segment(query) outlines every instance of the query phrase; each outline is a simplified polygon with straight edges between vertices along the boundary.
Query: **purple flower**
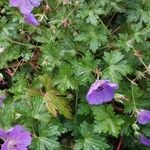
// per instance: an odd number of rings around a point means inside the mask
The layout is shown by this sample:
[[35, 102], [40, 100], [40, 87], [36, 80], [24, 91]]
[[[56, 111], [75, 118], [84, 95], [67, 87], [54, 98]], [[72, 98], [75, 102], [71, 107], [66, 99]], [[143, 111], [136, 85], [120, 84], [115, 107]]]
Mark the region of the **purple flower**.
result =
[[38, 7], [40, 4], [41, 0], [10, 0], [10, 2], [11, 6], [16, 7], [18, 8], [23, 15], [26, 23], [36, 26], [40, 25], [39, 24], [37, 20], [33, 14], [31, 13], [34, 7]]
[[25, 22], [32, 25], [37, 26], [39, 25], [39, 23], [33, 14], [25, 14], [24, 17]]
[[10, 0], [10, 2], [11, 6], [19, 8], [19, 9], [22, 14], [28, 14], [32, 12], [30, 11], [32, 11], [34, 7], [38, 7], [40, 4], [41, 0]]
[[117, 84], [112, 83], [108, 80], [96, 80], [92, 85], [89, 90], [86, 97], [89, 103], [90, 104], [99, 105], [97, 104], [102, 104], [103, 102], [107, 102], [112, 100], [113, 99], [115, 90], [117, 90], [119, 88]]
[[138, 109], [137, 116], [137, 121], [141, 124], [143, 125], [149, 123], [150, 121], [150, 111], [141, 109], [139, 111]]
[[0, 108], [2, 106], [3, 102], [3, 100], [7, 97], [5, 95], [1, 95], [0, 98]]
[[140, 137], [140, 142], [145, 145], [148, 146], [150, 146], [150, 139], [146, 138], [145, 136], [141, 134]]
[[1, 150], [27, 150], [27, 146], [29, 146], [30, 145], [32, 140], [30, 132], [26, 131], [21, 125], [16, 125], [15, 127], [7, 131], [6, 131], [2, 129], [0, 129], [0, 137], [4, 142], [5, 143], [1, 146]]

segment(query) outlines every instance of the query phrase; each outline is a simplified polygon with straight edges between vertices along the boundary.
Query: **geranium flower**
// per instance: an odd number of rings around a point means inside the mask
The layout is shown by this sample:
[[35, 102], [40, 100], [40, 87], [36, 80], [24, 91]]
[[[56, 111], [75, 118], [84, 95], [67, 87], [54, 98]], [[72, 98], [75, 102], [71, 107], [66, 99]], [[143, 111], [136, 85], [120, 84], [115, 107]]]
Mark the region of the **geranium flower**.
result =
[[0, 129], [0, 137], [4, 142], [5, 143], [1, 146], [1, 150], [27, 150], [27, 145], [28, 147], [31, 143], [31, 139], [32, 140], [30, 132], [26, 131], [21, 125], [16, 125], [16, 126], [8, 131], [6, 131], [2, 129]]
[[90, 103], [88, 104], [92, 104], [96, 105], [101, 104], [105, 102], [111, 101], [113, 99], [114, 95], [114, 92], [120, 87], [117, 84], [113, 83], [112, 83], [108, 80], [96, 80], [92, 85], [89, 90], [87, 94], [87, 98], [86, 96], [88, 102]]
[[39, 22], [38, 21], [33, 14], [25, 14], [24, 17], [25, 22], [32, 25], [37, 26], [39, 25]]
[[25, 22], [32, 25], [36, 26], [40, 25], [39, 24], [37, 20], [33, 14], [30, 12], [32, 11], [34, 7], [38, 7], [40, 4], [41, 0], [10, 0], [10, 2], [11, 6], [16, 7], [18, 8], [23, 15], [24, 17]]
[[140, 142], [145, 145], [148, 146], [150, 146], [150, 139], [146, 138], [145, 136], [141, 134], [140, 137]]
[[144, 125], [145, 124], [150, 123], [150, 111], [142, 109], [141, 109], [137, 111], [137, 120], [140, 124]]
[[32, 12], [30, 11], [32, 11], [34, 7], [38, 7], [40, 4], [41, 0], [10, 0], [10, 2], [11, 6], [16, 7], [19, 9], [22, 14], [28, 14]]

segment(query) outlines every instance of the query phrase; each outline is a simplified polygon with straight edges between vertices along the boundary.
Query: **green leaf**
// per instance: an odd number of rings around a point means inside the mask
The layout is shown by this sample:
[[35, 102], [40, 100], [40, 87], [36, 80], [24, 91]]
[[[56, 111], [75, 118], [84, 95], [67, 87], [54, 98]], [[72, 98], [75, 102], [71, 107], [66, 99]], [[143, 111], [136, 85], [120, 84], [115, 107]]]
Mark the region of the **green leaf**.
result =
[[97, 24], [99, 17], [100, 16], [96, 15], [91, 11], [89, 11], [89, 15], [87, 19], [87, 23], [89, 23], [89, 22], [94, 25], [98, 25]]
[[[45, 106], [45, 104], [42, 98], [40, 97], [35, 96], [31, 98], [31, 96], [30, 98], [29, 96], [27, 100], [23, 99], [23, 100], [16, 103], [16, 113], [21, 114], [21, 115], [22, 118], [26, 118], [26, 120], [28, 119], [34, 121], [32, 120], [37, 120], [41, 122], [50, 122], [48, 121], [52, 118], [51, 117], [48, 112]], [[27, 121], [23, 122], [26, 123], [26, 122]], [[19, 119], [20, 121], [20, 118]]]
[[97, 15], [101, 15], [103, 13], [103, 9], [101, 8], [98, 7], [100, 6], [95, 5], [91, 8], [88, 8], [87, 5], [85, 5], [83, 4], [80, 10], [79, 10], [77, 15], [76, 16], [77, 18], [81, 18], [82, 20], [85, 19], [86, 19], [87, 24], [88, 23], [91, 23], [93, 25], [97, 25], [99, 20], [99, 16]]
[[1, 62], [0, 65], [0, 69], [1, 69], [8, 66], [8, 62], [15, 60], [20, 57], [20, 53], [19, 46], [15, 45], [15, 46], [8, 47], [7, 49], [3, 49], [5, 50], [1, 53], [0, 54], [0, 58]]
[[78, 81], [77, 80], [74, 76], [73, 71], [73, 67], [70, 65], [64, 64], [59, 70], [58, 74], [55, 79], [54, 84], [58, 86], [56, 87], [63, 92], [70, 89], [72, 90], [77, 89], [77, 85]]
[[76, 41], [83, 42], [87, 45], [88, 45], [91, 50], [95, 53], [98, 48], [107, 42], [107, 33], [104, 27], [101, 25], [94, 27], [96, 26], [88, 26], [87, 24], [87, 26], [82, 29], [81, 28], [81, 33], [80, 33], [76, 36], [74, 40]]
[[3, 47], [5, 49], [7, 48], [8, 50], [8, 48], [12, 50], [13, 49], [11, 43], [10, 45], [10, 41], [14, 41], [10, 39], [15, 38], [18, 36], [16, 36], [17, 34], [17, 30], [18, 26], [17, 25], [19, 24], [15, 23], [14, 24], [11, 20], [11, 23], [9, 23], [6, 21], [6, 17], [1, 17], [0, 15], [1, 22], [2, 22], [0, 26], [0, 47]]
[[28, 76], [23, 73], [19, 72], [20, 73], [16, 74], [16, 76], [12, 79], [13, 85], [10, 89], [7, 90], [15, 95], [13, 96], [14, 100], [16, 100], [25, 99], [27, 96], [28, 85], [26, 84], [28, 84], [27, 81], [28, 78], [26, 77]]
[[108, 148], [108, 146], [105, 141], [105, 139], [97, 134], [93, 133], [93, 131], [90, 125], [85, 122], [82, 122], [84, 123], [80, 125], [80, 132], [82, 136], [82, 139], [80, 139], [76, 140], [75, 149], [76, 150], [104, 150]]
[[43, 48], [42, 55], [42, 56], [39, 61], [42, 66], [44, 70], [48, 71], [52, 71], [55, 67], [60, 67], [62, 63], [61, 59], [62, 59], [64, 55], [62, 50], [61, 52], [58, 47], [53, 44], [45, 44]]
[[3, 128], [8, 129], [12, 126], [12, 122], [13, 123], [15, 119], [15, 115], [14, 102], [13, 102], [10, 100], [6, 98], [4, 101], [4, 103], [2, 107], [1, 109], [0, 107], [0, 119], [1, 117], [0, 121], [1, 119], [0, 124], [0, 128]]
[[51, 30], [47, 29], [43, 30], [39, 30], [42, 31], [38, 34], [41, 34], [35, 37], [32, 38], [37, 42], [41, 43], [50, 44], [54, 41], [57, 36], [56, 32], [54, 35], [53, 32]]
[[85, 103], [83, 102], [78, 105], [78, 109], [77, 114], [81, 115], [85, 115], [85, 116], [89, 114], [90, 112], [90, 105], [89, 107], [88, 103]]
[[72, 115], [71, 117], [71, 110], [66, 100], [63, 98], [59, 96], [56, 96], [60, 94], [54, 91], [55, 90], [51, 90], [45, 94], [44, 97], [43, 97], [46, 103], [46, 105], [49, 111], [55, 116], [59, 115], [58, 114], [58, 112], [66, 117], [66, 118], [71, 119]]
[[109, 79], [114, 82], [118, 83], [121, 79], [122, 81], [122, 76], [124, 76], [128, 74], [129, 73], [131, 73], [131, 69], [130, 67], [124, 59], [123, 61], [124, 55], [123, 56], [120, 52], [116, 51], [111, 51], [110, 53], [106, 52], [105, 51], [104, 56], [103, 58], [108, 65], [109, 66], [102, 71], [103, 75], [102, 78], [105, 79]]
[[85, 55], [86, 56], [84, 56], [72, 64], [74, 67], [74, 71], [75, 75], [79, 78], [80, 82], [80, 84], [83, 84], [87, 82], [88, 81], [90, 82], [94, 80], [94, 77], [92, 73], [98, 68], [98, 65], [100, 61], [98, 60], [94, 60], [94, 56], [88, 51]]
[[119, 134], [121, 130], [121, 126], [124, 122], [124, 120], [120, 117], [122, 116], [116, 115], [115, 114], [111, 105], [110, 105], [105, 107], [106, 106], [94, 107], [93, 109], [94, 119], [95, 117], [94, 124], [94, 132], [99, 133], [103, 133], [101, 132], [106, 133], [112, 135], [116, 137], [118, 137]]
[[71, 119], [72, 117], [71, 113], [71, 109], [68, 103], [65, 98], [61, 96], [61, 95], [54, 87], [52, 83], [52, 81], [49, 77], [49, 76], [45, 74], [45, 75], [39, 77], [40, 82], [42, 83], [46, 91], [45, 92], [44, 94], [43, 92], [43, 98], [46, 104], [46, 106], [50, 113], [51, 112], [55, 117], [59, 114], [57, 113], [64, 115], [66, 118]]
[[52, 125], [47, 125], [43, 124], [45, 125], [41, 125], [39, 129], [39, 135], [40, 136], [36, 137], [35, 138], [32, 145], [31, 150], [36, 150], [34, 149], [39, 150], [60, 150], [60, 145], [58, 141], [57, 142], [58, 137], [60, 134], [59, 129], [58, 131], [58, 126]]

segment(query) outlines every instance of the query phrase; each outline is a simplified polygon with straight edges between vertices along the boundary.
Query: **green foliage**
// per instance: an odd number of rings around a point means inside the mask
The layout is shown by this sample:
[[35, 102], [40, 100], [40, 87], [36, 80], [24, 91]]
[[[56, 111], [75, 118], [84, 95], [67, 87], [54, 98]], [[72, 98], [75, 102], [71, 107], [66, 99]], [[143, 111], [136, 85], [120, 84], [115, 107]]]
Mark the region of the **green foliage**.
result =
[[[30, 98], [29, 100], [24, 100], [23, 102], [19, 102], [16, 104], [17, 112], [22, 115], [20, 118], [25, 117], [29, 120], [32, 121], [36, 120], [44, 123], [45, 122], [49, 122], [49, 121], [51, 118], [50, 114], [48, 113], [44, 103], [43, 100], [36, 97], [32, 97], [34, 98]], [[26, 120], [24, 120], [25, 125], [26, 124]]]
[[109, 79], [114, 82], [119, 82], [122, 78], [122, 76], [124, 76], [131, 72], [131, 68], [130, 67], [124, 59], [123, 61], [124, 56], [125, 55], [123, 55], [119, 52], [118, 51], [114, 51], [113, 53], [113, 51], [109, 53], [105, 52], [104, 55], [104, 59], [107, 64], [108, 64], [108, 68], [107, 66], [103, 71], [103, 78], [108, 79]]
[[[30, 131], [33, 138], [32, 143], [28, 149], [33, 150], [102, 150], [123, 149], [132, 150], [136, 149], [141, 150], [146, 150], [150, 148], [143, 145], [139, 142], [139, 134], [143, 134], [150, 137], [150, 125], [145, 125], [141, 126], [137, 121], [137, 109], [150, 109], [150, 68], [149, 62], [150, 58], [150, 7], [149, 0], [77, 0], [43, 0], [41, 5], [33, 10], [33, 12], [40, 23], [40, 26], [36, 27], [25, 23], [23, 16], [17, 8], [10, 6], [9, 2], [5, 0], [0, 0], [0, 7], [0, 96], [5, 94], [6, 98], [1, 107], [1, 98], [0, 101], [0, 128], [9, 129], [15, 125], [20, 124]], [[119, 85], [119, 89], [112, 100], [112, 101], [96, 106], [89, 105], [86, 99], [86, 95], [91, 84], [94, 82], [98, 75], [100, 79], [108, 80]]]
[[64, 98], [62, 97], [61, 96], [58, 92], [53, 89], [52, 88], [53, 85], [52, 85], [51, 81], [47, 75], [42, 75], [44, 76], [40, 76], [39, 79], [40, 81], [43, 85], [46, 91], [45, 92], [43, 96], [43, 98], [45, 101], [47, 107], [50, 112], [55, 116], [57, 116], [57, 111], [61, 114], [62, 114], [67, 118], [69, 118], [67, 119], [71, 118], [71, 110], [68, 104]]
[[47, 125], [43, 124], [45, 125], [41, 125], [39, 129], [39, 136], [35, 138], [35, 141], [34, 139], [32, 149], [43, 150], [51, 149], [52, 150], [58, 150], [60, 149], [60, 145], [58, 141], [57, 143], [58, 136], [60, 135], [59, 129], [58, 131], [58, 126], [52, 125]]
[[0, 112], [0, 116], [1, 120], [0, 125], [1, 128], [6, 128], [4, 129], [10, 128], [12, 123], [14, 122], [15, 116], [14, 117], [15, 112], [14, 107], [14, 103], [12, 102], [7, 102], [6, 106], [2, 108], [2, 110]]
[[82, 139], [80, 139], [76, 140], [75, 150], [104, 150], [108, 148], [108, 146], [105, 141], [103, 137], [102, 137], [97, 134], [93, 133], [92, 129], [91, 129], [90, 125], [85, 122], [82, 122], [84, 123], [80, 125], [80, 133], [82, 137]]
[[107, 34], [106, 34], [107, 32], [105, 28], [104, 29], [103, 25], [99, 25], [95, 27], [96, 26], [91, 26], [87, 25], [86, 28], [84, 25], [84, 29], [83, 27], [82, 32], [75, 37], [75, 41], [83, 42], [87, 43], [87, 47], [88, 45], [90, 49], [95, 53], [98, 48], [107, 42]]
[[4, 47], [4, 51], [0, 56], [1, 64], [0, 65], [0, 69], [2, 69], [2, 68], [7, 66], [8, 64], [6, 63], [14, 60], [15, 60], [20, 57], [20, 53], [19, 48], [18, 46], [12, 46], [14, 47], [10, 47], [12, 48], [8, 50], [7, 48], [7, 51]]
[[77, 76], [81, 83], [79, 84], [82, 84], [88, 81], [91, 82], [93, 79], [93, 74], [92, 74], [95, 70], [95, 68], [98, 68], [99, 60], [94, 60], [94, 58], [90, 52], [88, 52], [84, 55], [86, 56], [84, 56], [75, 62], [73, 63], [75, 75]]
[[77, 106], [79, 107], [78, 110], [78, 114], [81, 115], [88, 115], [90, 113], [90, 109], [89, 105], [86, 104], [88, 103], [81, 103]]
[[74, 78], [73, 69], [71, 65], [67, 65], [65, 64], [60, 68], [59, 73], [56, 77], [55, 81], [55, 85], [57, 85], [58, 89], [59, 89], [64, 92], [65, 91], [70, 89], [75, 90], [73, 89], [77, 89], [77, 79]]
[[95, 117], [94, 126], [94, 132], [99, 133], [103, 133], [101, 132], [107, 133], [109, 134], [117, 137], [121, 130], [121, 126], [124, 122], [124, 120], [120, 117], [122, 116], [117, 115], [116, 116], [114, 112], [113, 111], [113, 107], [110, 105], [106, 107], [104, 106], [98, 107], [94, 107], [93, 109], [93, 113]]
[[51, 71], [55, 68], [61, 66], [61, 62], [62, 64], [61, 59], [62, 59], [64, 55], [62, 51], [58, 51], [60, 50], [57, 48], [58, 47], [52, 44], [46, 44], [43, 48], [42, 56], [40, 60], [40, 62], [43, 68], [45, 68], [45, 70]]

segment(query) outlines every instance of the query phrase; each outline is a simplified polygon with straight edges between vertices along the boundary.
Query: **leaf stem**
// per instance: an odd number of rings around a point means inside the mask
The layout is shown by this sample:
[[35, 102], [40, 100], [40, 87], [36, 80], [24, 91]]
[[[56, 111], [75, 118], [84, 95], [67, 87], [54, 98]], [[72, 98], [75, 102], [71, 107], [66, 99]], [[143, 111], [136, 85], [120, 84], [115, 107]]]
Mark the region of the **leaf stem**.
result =
[[13, 43], [24, 46], [36, 48], [40, 48], [40, 47], [35, 45], [22, 43], [17, 41], [15, 41], [11, 39], [6, 39], [10, 42]]
[[134, 111], [137, 110], [135, 99], [133, 88], [133, 84], [135, 83], [131, 82], [131, 86], [132, 98], [133, 101]]
[[114, 41], [114, 40], [110, 32], [107, 28], [106, 26], [101, 19], [100, 17], [99, 20], [105, 29], [108, 33], [112, 40]]
[[148, 71], [150, 71], [150, 70], [146, 65], [143, 60], [139, 57], [139, 59], [143, 65], [146, 69]]
[[77, 123], [77, 113], [78, 101], [78, 92], [76, 91], [75, 104], [75, 123]]
[[69, 17], [73, 12], [76, 8], [77, 7], [74, 7], [65, 18], [66, 19], [70, 18]]
[[119, 143], [117, 147], [117, 150], [121, 150], [121, 146], [123, 141], [123, 137], [121, 137]]

